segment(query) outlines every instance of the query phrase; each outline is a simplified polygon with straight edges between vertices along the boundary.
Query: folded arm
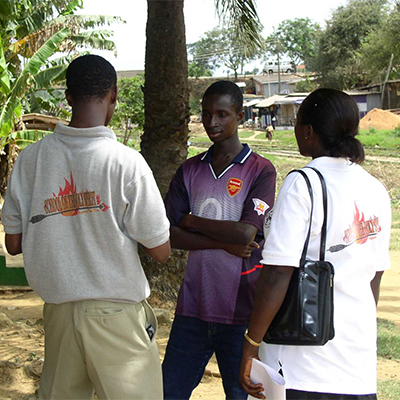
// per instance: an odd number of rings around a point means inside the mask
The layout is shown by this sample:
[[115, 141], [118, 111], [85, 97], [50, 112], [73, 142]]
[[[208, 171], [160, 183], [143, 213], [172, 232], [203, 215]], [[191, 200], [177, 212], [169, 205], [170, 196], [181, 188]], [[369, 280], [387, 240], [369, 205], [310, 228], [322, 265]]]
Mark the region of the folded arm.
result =
[[218, 249], [224, 250], [236, 256], [244, 258], [249, 258], [253, 250], [259, 247], [259, 246], [256, 242], [252, 241], [248, 244], [235, 244], [227, 243], [221, 240], [216, 240], [203, 234], [186, 230], [179, 227], [172, 226], [170, 231], [171, 237], [171, 244], [173, 248], [188, 250]]
[[248, 245], [253, 241], [257, 232], [257, 228], [251, 224], [233, 221], [211, 220], [190, 214], [186, 214], [179, 222], [179, 227], [186, 230], [193, 230], [209, 237], [215, 240], [230, 244], [237, 244]]

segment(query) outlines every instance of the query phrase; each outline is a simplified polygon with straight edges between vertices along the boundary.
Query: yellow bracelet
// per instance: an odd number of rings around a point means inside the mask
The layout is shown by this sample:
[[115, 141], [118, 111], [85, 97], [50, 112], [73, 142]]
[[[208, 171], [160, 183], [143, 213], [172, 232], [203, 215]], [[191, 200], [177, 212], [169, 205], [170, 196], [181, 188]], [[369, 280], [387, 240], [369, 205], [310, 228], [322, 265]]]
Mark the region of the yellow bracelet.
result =
[[261, 342], [257, 342], [250, 338], [248, 334], [248, 330], [247, 328], [244, 334], [245, 339], [252, 345], [256, 347], [258, 347], [263, 343]]

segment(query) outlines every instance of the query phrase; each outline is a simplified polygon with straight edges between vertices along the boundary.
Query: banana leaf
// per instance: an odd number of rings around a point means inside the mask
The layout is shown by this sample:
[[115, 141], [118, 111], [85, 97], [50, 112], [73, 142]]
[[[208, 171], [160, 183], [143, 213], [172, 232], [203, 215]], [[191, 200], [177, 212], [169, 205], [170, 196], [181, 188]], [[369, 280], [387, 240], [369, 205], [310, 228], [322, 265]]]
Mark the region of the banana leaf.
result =
[[7, 68], [6, 61], [4, 55], [3, 48], [1, 42], [1, 35], [0, 38], [0, 92], [6, 94], [10, 93], [10, 81]]
[[21, 108], [20, 98], [34, 82], [33, 77], [39, 72], [40, 68], [46, 64], [47, 60], [57, 48], [58, 46], [70, 33], [69, 28], [64, 28], [59, 32], [52, 36], [35, 54], [29, 61], [14, 84], [7, 100], [4, 105], [0, 115], [0, 136], [6, 136], [11, 132], [14, 118], [19, 116], [18, 112]]
[[45, 70], [39, 71], [36, 75], [32, 76], [35, 81], [36, 85], [35, 84], [36, 89], [41, 89], [49, 87], [50, 85], [61, 81], [65, 79], [65, 75], [67, 67], [67, 65], [63, 65], [47, 68]]
[[58, 46], [70, 33], [69, 28], [65, 28], [60, 31], [51, 37], [35, 54], [29, 61], [26, 65], [16, 82], [12, 89], [12, 94], [16, 96], [20, 96], [24, 92], [28, 79], [38, 73], [40, 69], [44, 66], [50, 56], [57, 50]]

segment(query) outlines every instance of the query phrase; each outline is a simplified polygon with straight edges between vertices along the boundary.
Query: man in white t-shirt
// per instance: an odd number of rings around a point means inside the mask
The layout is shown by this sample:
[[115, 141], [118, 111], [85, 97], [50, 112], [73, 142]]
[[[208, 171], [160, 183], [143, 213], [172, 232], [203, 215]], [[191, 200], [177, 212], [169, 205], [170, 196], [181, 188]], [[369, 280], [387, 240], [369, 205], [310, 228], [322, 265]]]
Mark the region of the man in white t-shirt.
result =
[[94, 390], [100, 398], [162, 399], [162, 378], [158, 351], [154, 335], [157, 323], [154, 313], [146, 301], [150, 291], [137, 251], [138, 242], [142, 244], [146, 252], [157, 261], [164, 262], [170, 255], [169, 225], [162, 199], [150, 169], [141, 155], [118, 142], [115, 135], [107, 126], [113, 114], [117, 98], [116, 72], [110, 63], [100, 56], [88, 55], [75, 59], [68, 68], [66, 97], [72, 108], [72, 118], [69, 126], [57, 125], [54, 133], [27, 147], [20, 155], [14, 167], [8, 188], [2, 215], [8, 252], [14, 255], [23, 252], [25, 269], [29, 285], [44, 299], [45, 360], [39, 393], [40, 399], [92, 399]]

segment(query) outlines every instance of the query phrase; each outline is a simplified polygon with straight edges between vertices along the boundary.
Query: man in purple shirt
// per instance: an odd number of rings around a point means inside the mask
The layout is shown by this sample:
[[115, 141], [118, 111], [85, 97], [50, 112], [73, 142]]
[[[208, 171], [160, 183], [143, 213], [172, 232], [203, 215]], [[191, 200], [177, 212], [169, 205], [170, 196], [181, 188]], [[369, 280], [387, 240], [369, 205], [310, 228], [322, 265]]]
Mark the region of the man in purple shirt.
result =
[[218, 81], [210, 86], [204, 94], [202, 104], [202, 118], [204, 127], [213, 145], [208, 151], [186, 161], [178, 170], [171, 183], [165, 202], [171, 226], [171, 244], [174, 248], [190, 250], [184, 281], [179, 294], [177, 308], [163, 365], [165, 399], [189, 399], [194, 388], [199, 384], [209, 359], [215, 352], [221, 374], [226, 397], [230, 399], [246, 399], [247, 395], [239, 383], [239, 372], [242, 352], [243, 336], [249, 322], [253, 301], [255, 284], [261, 267], [259, 263], [264, 240], [262, 230], [265, 215], [271, 210], [274, 202], [276, 174], [274, 167], [268, 160], [252, 152], [248, 145], [243, 145], [238, 138], [238, 124], [243, 118], [243, 95], [235, 83], [228, 81]]

